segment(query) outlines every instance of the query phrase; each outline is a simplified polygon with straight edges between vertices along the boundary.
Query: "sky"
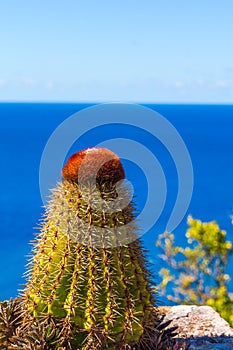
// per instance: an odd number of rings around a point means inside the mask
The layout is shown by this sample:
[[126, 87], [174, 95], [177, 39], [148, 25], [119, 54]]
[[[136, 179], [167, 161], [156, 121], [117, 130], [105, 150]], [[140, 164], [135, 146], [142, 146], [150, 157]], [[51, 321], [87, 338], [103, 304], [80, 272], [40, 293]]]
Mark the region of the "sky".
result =
[[228, 0], [120, 0], [116, 1], [102, 0], [62, 0], [20, 0], [0, 0], [0, 101], [77, 102], [137, 102], [160, 103], [233, 103], [233, 0]]

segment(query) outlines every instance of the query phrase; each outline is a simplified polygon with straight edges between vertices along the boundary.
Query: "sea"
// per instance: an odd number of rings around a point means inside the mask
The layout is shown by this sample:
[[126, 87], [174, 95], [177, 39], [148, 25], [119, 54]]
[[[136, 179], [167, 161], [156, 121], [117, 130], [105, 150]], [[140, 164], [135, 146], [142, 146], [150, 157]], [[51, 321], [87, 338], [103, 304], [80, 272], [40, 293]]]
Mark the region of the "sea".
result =
[[[41, 184], [39, 180], [42, 155], [51, 136], [57, 129], [73, 115], [89, 108], [95, 108], [95, 104], [61, 103], [0, 103], [0, 152], [1, 156], [0, 191], [0, 300], [8, 299], [17, 295], [25, 283], [24, 275], [32, 247], [30, 242], [35, 238], [44, 210], [45, 201], [41, 192]], [[192, 194], [190, 202], [178, 225], [174, 230], [176, 243], [182, 246], [186, 245], [187, 216], [204, 221], [217, 221], [221, 229], [227, 231], [227, 239], [233, 242], [233, 228], [231, 216], [233, 212], [233, 105], [197, 104], [143, 104], [142, 106], [157, 112], [171, 124], [180, 135], [189, 153], [192, 164], [194, 179]], [[159, 270], [164, 264], [160, 257], [160, 252], [156, 246], [157, 237], [166, 230], [166, 226], [176, 201], [179, 188], [177, 171], [173, 156], [161, 142], [152, 134], [140, 128], [128, 124], [116, 123], [90, 128], [81, 135], [77, 125], [77, 138], [68, 148], [64, 160], [73, 153], [85, 148], [94, 146], [106, 140], [119, 138], [135, 141], [151, 152], [159, 162], [167, 185], [167, 190], [163, 210], [152, 227], [147, 230], [141, 238], [145, 247], [154, 277], [155, 284], [160, 282]], [[147, 181], [147, 176], [140, 167], [140, 162], [135, 165], [135, 156], [133, 161], [129, 159], [122, 160], [127, 180], [132, 183], [135, 207], [138, 214], [143, 210], [147, 201], [149, 188]], [[233, 258], [228, 263], [228, 272], [232, 279], [229, 284], [229, 290], [233, 292], [233, 277], [232, 268]], [[59, 157], [62, 142], [54, 151], [54, 163]], [[80, 114], [80, 130], [85, 121], [85, 117]], [[52, 170], [52, 164], [47, 164], [46, 170], [49, 175]], [[155, 176], [152, 180], [160, 186], [159, 179]], [[58, 179], [52, 183], [48, 183], [48, 187], [54, 187]], [[148, 168], [153, 172], [153, 165], [149, 164]], [[161, 303], [169, 303], [163, 297]], [[76, 130], [71, 131], [75, 135]]]

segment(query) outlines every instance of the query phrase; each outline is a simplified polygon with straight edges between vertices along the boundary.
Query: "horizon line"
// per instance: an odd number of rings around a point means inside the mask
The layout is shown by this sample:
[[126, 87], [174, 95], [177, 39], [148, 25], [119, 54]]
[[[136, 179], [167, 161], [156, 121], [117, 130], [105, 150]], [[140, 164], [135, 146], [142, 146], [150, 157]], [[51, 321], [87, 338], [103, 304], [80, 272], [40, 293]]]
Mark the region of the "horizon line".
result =
[[221, 101], [213, 102], [204, 101], [206, 102], [191, 101], [187, 102], [187, 101], [183, 102], [171, 101], [124, 101], [117, 100], [105, 101], [85, 101], [65, 100], [61, 101], [57, 100], [4, 100], [0, 100], [0, 104], [6, 104], [10, 103], [15, 104], [37, 104], [35, 103], [42, 104], [86, 104], [90, 105], [103, 104], [112, 104], [116, 103], [129, 104], [133, 104], [146, 105], [150, 104], [157, 105], [233, 105], [233, 101], [231, 102], [225, 102]]

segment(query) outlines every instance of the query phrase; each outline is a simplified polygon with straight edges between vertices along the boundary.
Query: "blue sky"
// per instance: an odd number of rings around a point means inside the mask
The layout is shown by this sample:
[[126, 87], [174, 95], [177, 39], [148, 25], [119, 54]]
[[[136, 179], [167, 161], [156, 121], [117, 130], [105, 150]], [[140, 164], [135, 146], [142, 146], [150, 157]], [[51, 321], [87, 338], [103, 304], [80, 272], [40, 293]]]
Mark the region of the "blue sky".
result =
[[137, 102], [233, 103], [233, 0], [175, 0], [126, 0], [122, 1], [96, 0], [70, 0], [28, 1], [9, 0], [0, 2], [0, 101], [45, 101], [108, 102], [112, 101]]

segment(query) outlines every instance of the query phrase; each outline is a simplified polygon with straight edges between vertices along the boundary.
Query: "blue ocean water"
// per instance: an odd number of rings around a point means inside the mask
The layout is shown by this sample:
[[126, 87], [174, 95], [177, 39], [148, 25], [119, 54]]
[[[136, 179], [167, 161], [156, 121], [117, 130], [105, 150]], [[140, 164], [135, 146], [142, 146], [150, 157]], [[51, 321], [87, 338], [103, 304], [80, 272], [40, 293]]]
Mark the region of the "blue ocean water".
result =
[[[43, 211], [39, 185], [39, 169], [41, 156], [47, 141], [54, 130], [65, 120], [74, 113], [90, 106], [82, 104], [34, 103], [0, 103], [0, 146], [1, 158], [0, 187], [0, 217], [1, 221], [0, 238], [0, 301], [16, 296], [18, 290], [24, 282], [23, 275], [31, 247], [28, 243], [33, 238]], [[204, 221], [216, 220], [222, 229], [227, 231], [229, 239], [233, 241], [233, 226], [230, 219], [233, 207], [233, 105], [160, 105], [146, 105], [158, 112], [170, 121], [180, 134], [188, 148], [192, 161], [194, 173], [194, 187], [191, 203], [184, 218], [175, 231], [177, 243], [185, 244], [186, 219], [189, 214]], [[125, 125], [110, 125], [99, 127], [85, 134], [71, 147], [69, 154], [79, 150], [96, 144], [107, 139], [118, 137], [133, 139], [142, 144], [154, 153], [161, 164], [166, 178], [168, 192], [164, 211], [155, 226], [148, 233], [143, 236], [143, 241], [148, 253], [149, 260], [153, 264], [152, 268], [156, 273], [161, 265], [155, 243], [159, 233], [163, 232], [175, 201], [178, 187], [177, 176], [175, 166], [166, 149], [148, 133]], [[138, 211], [142, 209], [146, 201], [146, 194], [147, 188], [146, 177], [138, 167], [129, 161], [123, 161], [127, 177], [133, 183], [135, 190], [135, 200]], [[232, 276], [232, 270], [229, 264], [229, 272]], [[233, 292], [233, 280], [230, 285]]]

